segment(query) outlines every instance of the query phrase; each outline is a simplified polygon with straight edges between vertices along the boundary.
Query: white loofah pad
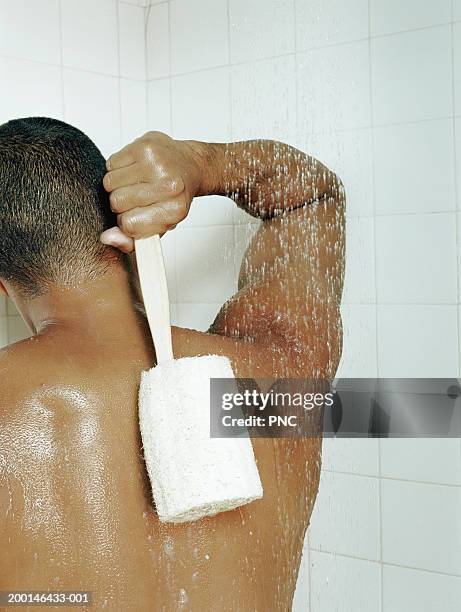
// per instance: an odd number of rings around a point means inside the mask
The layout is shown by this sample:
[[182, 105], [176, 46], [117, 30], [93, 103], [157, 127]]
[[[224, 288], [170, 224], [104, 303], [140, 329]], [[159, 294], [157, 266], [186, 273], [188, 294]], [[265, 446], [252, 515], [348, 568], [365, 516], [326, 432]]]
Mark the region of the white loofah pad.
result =
[[209, 355], [200, 357], [184, 358], [164, 363], [142, 374], [139, 398], [139, 418], [145, 459], [158, 515], [161, 521], [178, 523], [192, 521], [236, 508], [262, 497], [263, 492], [250, 438], [210, 438], [210, 378], [234, 378], [230, 361], [225, 357]]

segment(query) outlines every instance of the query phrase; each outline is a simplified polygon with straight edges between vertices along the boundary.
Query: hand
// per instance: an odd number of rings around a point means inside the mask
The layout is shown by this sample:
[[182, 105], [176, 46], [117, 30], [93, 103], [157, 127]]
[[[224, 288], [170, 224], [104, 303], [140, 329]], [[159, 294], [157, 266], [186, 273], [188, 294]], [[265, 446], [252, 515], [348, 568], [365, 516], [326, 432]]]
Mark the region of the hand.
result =
[[110, 196], [110, 205], [113, 212], [117, 214], [118, 226], [101, 233], [101, 241], [129, 254], [134, 248], [134, 239], [165, 233], [173, 228], [187, 216], [192, 200], [198, 193], [201, 180], [200, 143], [192, 143], [188, 141], [177, 141], [160, 132], [148, 132], [107, 159], [107, 172], [102, 183]]

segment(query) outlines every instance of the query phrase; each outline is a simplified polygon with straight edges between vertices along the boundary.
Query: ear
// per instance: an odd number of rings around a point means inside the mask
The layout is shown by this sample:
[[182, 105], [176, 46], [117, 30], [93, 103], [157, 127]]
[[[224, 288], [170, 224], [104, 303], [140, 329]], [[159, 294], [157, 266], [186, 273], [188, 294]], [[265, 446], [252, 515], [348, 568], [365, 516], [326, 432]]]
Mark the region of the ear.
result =
[[8, 293], [4, 285], [0, 279], [0, 297], [4, 296], [8, 296]]

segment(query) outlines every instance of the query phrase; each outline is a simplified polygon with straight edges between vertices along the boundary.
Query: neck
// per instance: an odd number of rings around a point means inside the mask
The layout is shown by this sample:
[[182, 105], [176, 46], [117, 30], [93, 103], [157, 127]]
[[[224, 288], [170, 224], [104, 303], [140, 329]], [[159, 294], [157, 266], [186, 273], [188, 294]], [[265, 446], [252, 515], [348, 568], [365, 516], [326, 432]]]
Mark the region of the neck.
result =
[[8, 286], [8, 292], [29, 327], [34, 334], [42, 334], [57, 330], [88, 335], [100, 334], [104, 331], [112, 334], [126, 333], [132, 325], [139, 327], [139, 318], [134, 307], [134, 297], [130, 284], [129, 273], [121, 266], [115, 266], [107, 272], [96, 279], [83, 282], [75, 287], [69, 288], [55, 287], [40, 296], [29, 299], [24, 298], [12, 288]]

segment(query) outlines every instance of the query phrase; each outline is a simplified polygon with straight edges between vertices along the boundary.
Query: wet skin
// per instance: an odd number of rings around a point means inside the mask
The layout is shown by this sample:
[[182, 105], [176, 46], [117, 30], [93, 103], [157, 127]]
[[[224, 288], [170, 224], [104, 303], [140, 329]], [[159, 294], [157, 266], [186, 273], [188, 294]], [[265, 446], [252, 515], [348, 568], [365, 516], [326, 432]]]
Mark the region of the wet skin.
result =
[[[33, 300], [25, 300], [11, 285], [6, 287], [35, 336], [0, 351], [0, 426], [0, 590], [85, 590], [93, 593], [93, 609], [132, 610], [262, 611], [290, 610], [303, 542], [317, 492], [320, 467], [320, 438], [296, 440], [258, 439], [252, 440], [264, 488], [263, 499], [231, 512], [183, 525], [160, 524], [153, 507], [141, 449], [137, 412], [137, 395], [141, 370], [151, 368], [156, 358], [145, 320], [136, 307], [127, 268], [117, 263], [103, 277], [69, 288], [56, 288]], [[342, 201], [326, 195], [319, 203], [302, 206], [279, 218], [268, 219], [262, 224], [243, 259], [238, 292], [221, 310], [208, 333], [172, 327], [175, 358], [213, 353], [229, 356], [237, 377], [333, 378], [341, 353], [341, 327], [339, 313], [344, 257]]]

